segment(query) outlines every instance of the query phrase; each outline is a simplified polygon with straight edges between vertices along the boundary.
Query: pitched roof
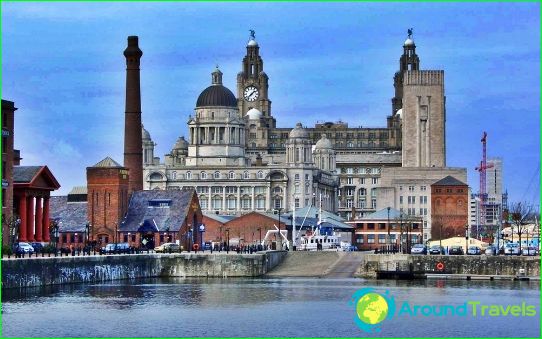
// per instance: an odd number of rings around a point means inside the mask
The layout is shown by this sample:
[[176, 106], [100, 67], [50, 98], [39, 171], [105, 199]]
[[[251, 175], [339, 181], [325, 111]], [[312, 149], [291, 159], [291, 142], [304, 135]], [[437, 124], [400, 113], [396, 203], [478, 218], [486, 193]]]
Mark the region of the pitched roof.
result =
[[118, 167], [124, 167], [122, 166], [110, 157], [108, 156], [102, 160], [91, 167], [111, 167], [115, 168]]
[[203, 213], [203, 217], [204, 216], [217, 221], [224, 224], [225, 223], [236, 217], [234, 216], [218, 215], [215, 213], [206, 211], [204, 212]]
[[67, 200], [67, 196], [50, 196], [50, 218], [59, 224], [59, 232], [84, 232], [87, 221], [87, 202], [81, 202], [69, 203]]
[[[388, 218], [388, 210], [389, 209], [386, 208], [382, 209], [367, 215], [359, 219], [362, 220], [387, 220]], [[389, 219], [392, 220], [401, 218], [402, 215], [403, 219], [407, 219], [407, 217], [403, 212], [402, 214], [399, 210], [392, 208], [390, 208], [389, 215]]]
[[163, 190], [137, 191], [133, 193], [128, 206], [128, 212], [120, 224], [119, 231], [130, 231], [134, 232], [147, 230], [150, 228], [155, 229], [161, 232], [168, 229], [173, 232], [179, 231], [187, 215], [195, 191], [191, 189], [186, 189], [182, 190]]
[[[317, 227], [319, 219], [314, 217], [308, 217], [306, 218], [302, 216], [300, 217], [296, 216], [295, 221], [296, 229], [300, 228], [308, 228]], [[323, 228], [341, 229], [345, 230], [354, 228], [353, 226], [333, 219], [329, 219], [323, 218], [323, 222], [319, 225]]]
[[[308, 207], [301, 208], [296, 210], [296, 217], [300, 216], [315, 217], [320, 213], [318, 207], [314, 206], [306, 206]], [[322, 218], [328, 220], [334, 220], [339, 222], [343, 222], [346, 220], [345, 219], [333, 213], [329, 212], [325, 210], [322, 210]], [[293, 213], [289, 212], [288, 211], [287, 215], [291, 215]]]
[[32, 180], [38, 173], [42, 168], [44, 166], [14, 166], [13, 169], [13, 181], [19, 183], [28, 183], [32, 181]]
[[444, 178], [432, 184], [432, 185], [445, 186], [466, 186], [466, 184], [455, 178], [451, 176], [448, 176]]
[[72, 195], [87, 194], [87, 186], [74, 186], [70, 192], [67, 194]]

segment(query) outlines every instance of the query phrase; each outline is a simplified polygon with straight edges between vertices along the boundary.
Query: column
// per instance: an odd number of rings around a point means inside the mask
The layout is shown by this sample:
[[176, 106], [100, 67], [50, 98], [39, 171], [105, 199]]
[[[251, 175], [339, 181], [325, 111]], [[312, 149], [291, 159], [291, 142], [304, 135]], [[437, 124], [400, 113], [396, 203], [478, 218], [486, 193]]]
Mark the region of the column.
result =
[[266, 206], [265, 204], [266, 211], [268, 211], [272, 208], [270, 208], [271, 204], [271, 186], [269, 186], [267, 187], [266, 202]]
[[252, 210], [256, 210], [255, 205], [255, 186], [251, 186], [252, 191], [251, 198], [251, 208]]
[[222, 210], [227, 210], [226, 201], [226, 187], [224, 186], [222, 187], [223, 191], [223, 199]]
[[35, 230], [36, 234], [35, 239], [38, 242], [42, 242], [42, 217], [43, 219], [42, 210], [42, 197], [37, 196], [36, 199], [36, 203], [35, 224]]
[[240, 186], [237, 186], [237, 203], [236, 210], [239, 211], [241, 210], [241, 206], [240, 202], [241, 202], [240, 190]]
[[211, 186], [208, 186], [208, 211], [211, 211], [212, 209], [212, 200], [211, 193], [212, 195], [212, 190]]
[[19, 233], [19, 237], [18, 241], [21, 242], [26, 242], [27, 240], [27, 214], [26, 201], [27, 201], [25, 192], [23, 192], [21, 196], [19, 198], [19, 212], [20, 218]]
[[43, 222], [42, 220], [43, 228], [42, 234], [43, 238], [43, 241], [48, 242], [50, 242], [50, 233], [49, 229], [50, 225], [49, 214], [49, 197], [47, 196], [43, 198]]
[[30, 243], [34, 241], [34, 198], [33, 196], [29, 196], [25, 199], [27, 199], [27, 239]]

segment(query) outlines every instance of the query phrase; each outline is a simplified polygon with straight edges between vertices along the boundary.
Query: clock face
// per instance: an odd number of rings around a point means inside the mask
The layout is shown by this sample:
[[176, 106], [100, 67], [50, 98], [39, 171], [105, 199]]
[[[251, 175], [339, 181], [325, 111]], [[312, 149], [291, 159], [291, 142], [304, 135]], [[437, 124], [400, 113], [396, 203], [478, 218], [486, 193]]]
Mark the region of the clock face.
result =
[[244, 93], [244, 97], [246, 101], [252, 102], [256, 100], [259, 96], [259, 92], [257, 88], [253, 86], [249, 86], [245, 88]]

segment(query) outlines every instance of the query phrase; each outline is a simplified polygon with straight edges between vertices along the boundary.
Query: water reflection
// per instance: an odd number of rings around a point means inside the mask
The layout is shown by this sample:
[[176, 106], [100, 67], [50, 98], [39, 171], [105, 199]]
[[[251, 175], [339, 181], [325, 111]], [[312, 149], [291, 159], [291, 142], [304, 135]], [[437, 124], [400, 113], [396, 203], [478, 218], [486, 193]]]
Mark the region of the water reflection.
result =
[[[168, 278], [119, 281], [105, 284], [69, 285], [3, 291], [3, 336], [63, 336], [129, 337], [229, 336], [363, 336], [352, 321], [353, 313], [346, 304], [353, 292], [362, 287], [373, 287], [379, 290], [390, 290], [397, 302], [409, 301], [418, 304], [428, 303], [458, 305], [473, 299], [488, 303], [517, 304], [526, 301], [539, 307], [540, 282], [426, 280], [422, 281], [380, 281], [357, 279], [275, 279], [232, 279]], [[426, 318], [406, 319], [392, 319], [383, 336], [487, 336], [489, 331], [491, 336], [535, 336], [540, 330], [539, 320], [522, 318], [514, 319], [515, 329], [498, 319], [465, 319], [451, 318], [438, 326]], [[114, 323], [120, 326], [103, 326], [103, 322]], [[33, 322], [27, 322], [30, 315]]]

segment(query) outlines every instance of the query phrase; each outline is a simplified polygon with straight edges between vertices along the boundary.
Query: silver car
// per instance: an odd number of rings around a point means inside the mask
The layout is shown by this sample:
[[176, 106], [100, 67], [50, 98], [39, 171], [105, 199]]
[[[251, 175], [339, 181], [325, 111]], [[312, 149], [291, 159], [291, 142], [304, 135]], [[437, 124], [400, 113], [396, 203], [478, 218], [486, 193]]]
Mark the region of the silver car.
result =
[[538, 251], [536, 247], [528, 246], [530, 247], [523, 248], [522, 253], [522, 255], [527, 256], [534, 256], [538, 254]]
[[427, 249], [425, 245], [421, 244], [415, 244], [411, 249], [410, 253], [413, 254], [427, 254]]
[[485, 250], [485, 255], [496, 255], [496, 247], [492, 246], [488, 246]]
[[505, 245], [504, 250], [504, 254], [507, 255], [520, 255], [520, 249], [519, 244], [515, 243], [509, 243]]

